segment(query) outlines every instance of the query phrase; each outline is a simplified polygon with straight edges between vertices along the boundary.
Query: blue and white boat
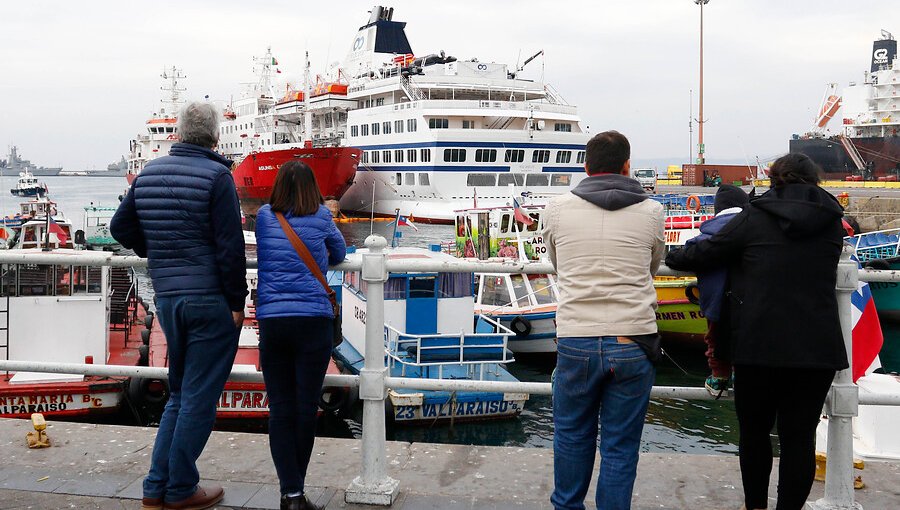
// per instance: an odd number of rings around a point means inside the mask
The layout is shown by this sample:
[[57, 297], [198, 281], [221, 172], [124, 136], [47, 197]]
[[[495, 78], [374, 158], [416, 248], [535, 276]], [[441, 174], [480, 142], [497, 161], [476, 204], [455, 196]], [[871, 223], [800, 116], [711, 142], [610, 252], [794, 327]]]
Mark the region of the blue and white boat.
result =
[[[512, 332], [495, 321], [482, 316], [472, 321], [474, 306], [472, 273], [440, 273], [392, 273], [384, 288], [384, 334], [385, 360], [391, 376], [412, 378], [499, 381], [518, 381], [504, 366], [515, 359], [508, 347], [508, 339]], [[473, 391], [424, 391], [404, 389], [391, 389], [388, 394], [393, 420], [402, 424], [450, 421], [467, 421], [516, 417], [522, 410], [529, 394]], [[341, 290], [343, 342], [335, 348], [334, 355], [347, 373], [358, 374], [364, 365], [367, 306], [366, 295], [367, 285], [358, 272], [344, 273]], [[416, 248], [396, 248], [387, 253], [389, 259], [432, 259], [454, 261], [453, 257], [444, 253]]]

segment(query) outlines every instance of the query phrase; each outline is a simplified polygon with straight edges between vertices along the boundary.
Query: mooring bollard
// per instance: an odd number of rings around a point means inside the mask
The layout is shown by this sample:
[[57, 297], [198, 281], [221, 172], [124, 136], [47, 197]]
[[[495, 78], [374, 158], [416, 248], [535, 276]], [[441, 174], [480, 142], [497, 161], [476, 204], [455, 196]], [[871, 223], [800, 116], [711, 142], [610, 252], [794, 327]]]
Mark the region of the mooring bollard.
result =
[[364, 243], [370, 252], [362, 255], [361, 277], [367, 284], [367, 301], [365, 355], [364, 367], [360, 373], [359, 397], [363, 400], [362, 469], [360, 476], [356, 477], [345, 492], [344, 502], [388, 506], [392, 504], [399, 491], [399, 482], [386, 474], [385, 400], [386, 396], [385, 378], [388, 372], [384, 361], [384, 284], [388, 278], [384, 248], [388, 245], [383, 237], [371, 234]]
[[826, 413], [828, 417], [825, 489], [824, 497], [812, 503], [808, 503], [808, 507], [813, 510], [862, 510], [862, 506], [854, 501], [853, 444], [852, 418], [857, 416], [859, 399], [858, 387], [852, 381], [852, 312], [851, 295], [857, 291], [859, 278], [858, 264], [850, 258], [853, 248], [845, 246], [838, 265], [836, 290], [841, 327], [850, 368], [837, 372], [826, 402]]

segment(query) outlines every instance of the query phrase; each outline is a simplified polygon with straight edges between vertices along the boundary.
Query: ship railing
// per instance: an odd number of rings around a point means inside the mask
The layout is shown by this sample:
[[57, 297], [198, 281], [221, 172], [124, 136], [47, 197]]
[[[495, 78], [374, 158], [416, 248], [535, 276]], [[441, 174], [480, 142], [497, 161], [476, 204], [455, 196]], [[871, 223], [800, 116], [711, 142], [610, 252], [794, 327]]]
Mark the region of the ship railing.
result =
[[483, 379], [486, 370], [490, 371], [490, 364], [505, 364], [515, 360], [508, 348], [508, 337], [514, 333], [500, 323], [485, 316], [478, 316], [476, 330], [472, 333], [414, 334], [404, 332], [385, 323], [385, 334], [386, 354], [390, 359], [392, 366], [400, 366], [402, 376], [406, 377], [406, 367], [438, 368], [437, 379], [444, 379], [444, 369], [451, 366], [468, 366], [479, 371], [479, 379]]
[[491, 110], [490, 114], [484, 111], [484, 115], [494, 116], [499, 114], [503, 116], [504, 111], [516, 111], [519, 118], [527, 118], [531, 111], [545, 113], [553, 113], [573, 116], [577, 115], [577, 107], [569, 105], [523, 101], [461, 99], [452, 100], [442, 99], [429, 99], [423, 98], [409, 103], [403, 103], [367, 108], [366, 111], [374, 113], [387, 112], [400, 109], [400, 106], [410, 104], [409, 108], [414, 108], [434, 110], [457, 110], [461, 109], [474, 110]]
[[895, 258], [900, 254], [900, 229], [895, 228], [876, 231], [868, 232], [845, 238], [845, 241], [851, 244], [859, 261], [864, 263], [873, 260]]
[[[344, 271], [361, 271], [361, 278], [367, 282], [367, 312], [365, 328], [365, 364], [358, 376], [326, 374], [324, 386], [359, 387], [359, 396], [363, 403], [361, 450], [362, 461], [359, 474], [344, 492], [345, 502], [388, 506], [396, 500], [400, 483], [389, 476], [386, 449], [385, 407], [388, 389], [503, 392], [551, 395], [551, 383], [459, 379], [428, 379], [391, 376], [385, 363], [384, 286], [390, 273], [431, 272], [488, 272], [542, 274], [556, 273], [550, 263], [529, 262], [420, 259], [388, 259], [387, 242], [383, 237], [373, 235], [366, 239], [367, 252], [353, 254], [332, 269]], [[825, 404], [828, 431], [827, 452], [828, 465], [823, 498], [809, 505], [815, 510], [835, 509], [856, 510], [861, 508], [854, 500], [853, 434], [852, 421], [858, 414], [858, 405], [900, 406], [900, 394], [859, 393], [859, 387], [853, 382], [851, 369], [837, 372]], [[851, 296], [857, 291], [859, 282], [900, 282], [900, 271], [860, 270], [851, 257], [854, 249], [846, 245], [837, 268], [836, 293], [840, 323], [849, 365], [853, 367], [851, 342], [853, 326]], [[167, 368], [90, 364], [0, 360], [0, 371], [22, 371], [92, 375], [107, 377], [138, 377], [167, 379]], [[117, 267], [146, 267], [147, 261], [138, 257], [116, 256], [102, 259], [89, 254], [63, 255], [51, 252], [37, 253], [0, 252], [0, 264], [20, 264], [103, 265]], [[715, 399], [702, 387], [655, 387], [651, 391], [651, 397], [708, 400]], [[232, 381], [263, 382], [261, 372], [236, 370], [229, 376]], [[688, 274], [663, 268], [657, 273], [661, 276], [682, 276]], [[248, 260], [248, 267], [256, 268], [256, 260]]]
[[544, 87], [548, 101], [554, 104], [565, 105], [570, 105], [562, 96], [553, 86], [549, 84], [545, 84]]

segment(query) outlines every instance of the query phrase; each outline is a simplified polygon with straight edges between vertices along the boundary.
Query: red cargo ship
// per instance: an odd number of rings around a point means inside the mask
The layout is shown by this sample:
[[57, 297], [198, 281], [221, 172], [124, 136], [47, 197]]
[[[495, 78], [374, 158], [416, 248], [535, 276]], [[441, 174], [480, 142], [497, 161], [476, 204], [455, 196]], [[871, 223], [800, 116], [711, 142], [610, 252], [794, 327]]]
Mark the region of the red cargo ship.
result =
[[278, 168], [287, 161], [294, 159], [302, 161], [311, 167], [314, 173], [322, 195], [328, 200], [339, 200], [353, 183], [361, 153], [359, 149], [344, 147], [299, 147], [293, 148], [251, 153], [238, 164], [233, 173], [242, 210], [246, 216], [254, 217], [260, 206], [268, 202]]

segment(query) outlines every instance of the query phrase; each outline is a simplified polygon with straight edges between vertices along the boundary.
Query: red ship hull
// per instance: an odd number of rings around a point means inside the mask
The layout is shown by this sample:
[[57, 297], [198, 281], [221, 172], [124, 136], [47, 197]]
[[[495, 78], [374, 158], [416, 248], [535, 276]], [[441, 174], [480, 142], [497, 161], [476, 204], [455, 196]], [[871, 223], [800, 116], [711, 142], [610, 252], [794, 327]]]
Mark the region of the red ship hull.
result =
[[233, 171], [233, 175], [244, 214], [250, 217], [255, 217], [257, 210], [269, 200], [277, 171], [282, 164], [293, 159], [299, 160], [310, 166], [314, 173], [322, 195], [327, 199], [339, 200], [352, 184], [360, 159], [361, 151], [355, 148], [343, 147], [301, 148], [296, 148], [253, 153], [244, 158]]

